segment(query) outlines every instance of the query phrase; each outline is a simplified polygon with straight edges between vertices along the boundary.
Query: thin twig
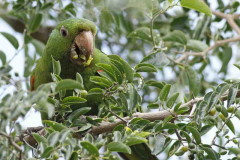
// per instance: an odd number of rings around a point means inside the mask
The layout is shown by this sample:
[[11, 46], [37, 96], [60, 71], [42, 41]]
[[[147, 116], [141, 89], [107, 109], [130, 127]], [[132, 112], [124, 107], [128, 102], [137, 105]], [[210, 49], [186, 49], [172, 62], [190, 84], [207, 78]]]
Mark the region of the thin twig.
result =
[[[206, 56], [209, 52], [210, 51], [220, 46], [222, 46], [226, 44], [231, 42], [235, 42], [240, 41], [240, 36], [233, 38], [231, 38], [223, 40], [216, 41], [215, 44], [206, 49], [205, 51], [201, 52], [192, 53], [190, 52], [185, 52], [181, 57], [176, 60], [177, 63], [179, 63], [185, 59], [190, 56]], [[226, 19], [228, 23], [232, 28], [234, 30], [235, 30], [238, 35], [240, 35], [240, 28], [236, 23], [234, 20], [240, 17], [240, 14], [226, 14], [222, 12], [216, 11], [212, 11], [213, 14], [221, 18], [222, 18]]]
[[0, 130], [0, 135], [1, 135], [7, 138], [12, 146], [14, 146], [19, 152], [23, 152], [22, 151], [21, 147], [17, 144], [16, 145], [15, 141], [13, 141], [12, 137], [9, 135], [1, 131]]
[[228, 150], [224, 147], [219, 145], [214, 143], [215, 144], [211, 144], [225, 150]]
[[108, 111], [111, 113], [116, 117], [121, 120], [125, 123], [127, 124], [129, 122], [127, 121], [112, 111], [110, 110]]
[[228, 23], [237, 33], [238, 34], [240, 35], [240, 29], [239, 27], [234, 20], [235, 19], [239, 18], [240, 16], [240, 14], [226, 14], [219, 11], [212, 11], [213, 14], [221, 18], [222, 18], [226, 19]]
[[226, 44], [231, 42], [235, 42], [240, 41], [240, 36], [236, 37], [223, 40], [216, 41], [214, 45], [211, 46], [202, 52], [194, 52], [196, 53], [192, 52], [194, 53], [188, 52], [184, 53], [181, 57], [176, 60], [177, 63], [179, 63], [187, 57], [190, 56], [206, 56], [209, 52], [210, 51], [220, 46], [222, 46]]
[[228, 117], [230, 118], [226, 118], [223, 124], [219, 130], [217, 131], [215, 136], [213, 137], [212, 144], [213, 146], [215, 144], [215, 140], [219, 135], [219, 134], [223, 129], [226, 124], [227, 124], [228, 120], [231, 120], [229, 119], [234, 118], [232, 117], [234, 113], [230, 113], [232, 114]]

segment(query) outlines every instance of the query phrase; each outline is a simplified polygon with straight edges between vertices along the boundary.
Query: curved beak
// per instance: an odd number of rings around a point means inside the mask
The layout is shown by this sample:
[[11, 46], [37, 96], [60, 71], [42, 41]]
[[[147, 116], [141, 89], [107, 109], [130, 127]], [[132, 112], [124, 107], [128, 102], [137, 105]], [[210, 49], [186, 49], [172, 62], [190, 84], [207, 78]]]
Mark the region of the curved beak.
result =
[[76, 63], [80, 65], [84, 63], [85, 62], [87, 62], [92, 55], [93, 53], [94, 43], [94, 39], [93, 35], [91, 31], [82, 31], [80, 34], [75, 37], [71, 51], [71, 55], [70, 55], [72, 60]]

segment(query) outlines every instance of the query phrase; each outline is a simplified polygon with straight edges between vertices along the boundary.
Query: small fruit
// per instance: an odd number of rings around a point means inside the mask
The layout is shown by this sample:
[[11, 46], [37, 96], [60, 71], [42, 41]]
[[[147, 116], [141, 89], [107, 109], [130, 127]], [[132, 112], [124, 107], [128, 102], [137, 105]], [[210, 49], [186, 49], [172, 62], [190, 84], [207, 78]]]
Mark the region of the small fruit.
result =
[[227, 112], [232, 113], [233, 113], [235, 109], [236, 108], [232, 106], [232, 107], [227, 108]]
[[220, 111], [221, 113], [222, 107], [221, 105], [217, 105], [216, 108], [216, 109], [219, 113]]
[[188, 150], [188, 146], [184, 146], [180, 149], [184, 152], [187, 152]]
[[222, 113], [218, 115], [220, 116], [218, 117], [220, 117], [224, 122], [226, 118]]
[[86, 98], [88, 93], [86, 90], [82, 90], [81, 89], [80, 94], [82, 98]]
[[55, 152], [53, 155], [52, 159], [54, 160], [58, 160], [59, 158], [59, 154]]
[[212, 117], [213, 116], [216, 114], [216, 108], [212, 108], [209, 113]]
[[189, 143], [189, 148], [194, 149], [195, 147], [196, 146], [192, 143]]
[[231, 140], [236, 144], [238, 144], [238, 140], [236, 139]]

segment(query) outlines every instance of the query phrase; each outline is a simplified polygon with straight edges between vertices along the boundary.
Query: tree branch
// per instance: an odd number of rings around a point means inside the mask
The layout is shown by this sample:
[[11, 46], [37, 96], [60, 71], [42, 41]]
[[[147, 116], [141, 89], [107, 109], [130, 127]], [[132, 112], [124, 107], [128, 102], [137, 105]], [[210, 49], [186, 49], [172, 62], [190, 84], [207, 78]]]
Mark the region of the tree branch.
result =
[[206, 51], [200, 52], [194, 52], [196, 53], [187, 52], [177, 59], [176, 62], [179, 63], [189, 56], [206, 56], [209, 52], [210, 51], [220, 46], [222, 46], [226, 44], [231, 42], [235, 42], [240, 41], [240, 36], [233, 38], [231, 38], [223, 40], [216, 41], [216, 43], [205, 50]]
[[[218, 47], [231, 42], [235, 42], [240, 41], [240, 36], [233, 38], [231, 38], [223, 40], [216, 41], [215, 44], [206, 49], [205, 51], [201, 52], [192, 53], [190, 52], [186, 52], [180, 57], [176, 60], [176, 63], [179, 63], [185, 59], [189, 56], [205, 56], [209, 53], [208, 52]], [[238, 35], [240, 35], [240, 28], [236, 23], [234, 20], [240, 17], [240, 14], [226, 14], [222, 12], [216, 11], [212, 11], [213, 14], [221, 18], [222, 18], [226, 19], [229, 25], [235, 30]]]
[[163, 110], [163, 111], [156, 112], [142, 113], [135, 113], [131, 116], [133, 117], [127, 117], [121, 118], [125, 120], [123, 121], [118, 119], [113, 123], [107, 122], [103, 122], [98, 126], [93, 126], [91, 132], [89, 133], [95, 134], [99, 134], [109, 132], [113, 130], [116, 126], [120, 124], [124, 124], [125, 123], [124, 121], [128, 121], [132, 119], [133, 118], [140, 118], [145, 119], [151, 121], [159, 120], [163, 120], [165, 118], [170, 115], [176, 115], [172, 112], [167, 110]]
[[[171, 115], [175, 116], [176, 118], [177, 114], [172, 110], [163, 110], [163, 111], [144, 113], [135, 113], [131, 116], [133, 117], [124, 117], [120, 119], [118, 119], [114, 122], [102, 122], [97, 126], [92, 126], [90, 133], [96, 135], [104, 133], [111, 132], [114, 128], [120, 124], [126, 124], [126, 121], [128, 121], [132, 119], [133, 118], [140, 118], [145, 119], [151, 121], [159, 120], [163, 120], [167, 117]], [[23, 135], [18, 136], [21, 138], [16, 138], [15, 140], [16, 142], [21, 141], [22, 141], [32, 146], [34, 146], [36, 145], [36, 141], [32, 135], [31, 136], [31, 132], [36, 132], [43, 136], [46, 134], [44, 127], [40, 126], [41, 127], [31, 127], [21, 133], [25, 134]], [[191, 107], [198, 102], [204, 99], [204, 97], [200, 97], [191, 100], [186, 103], [183, 104], [179, 107]], [[228, 94], [229, 93], [225, 93], [224, 95], [219, 98], [223, 101], [227, 100]], [[75, 137], [82, 137], [82, 133], [74, 133]], [[75, 128], [71, 128], [75, 131], [79, 130], [78, 129], [77, 127], [73, 127]], [[240, 89], [237, 94], [237, 97], [240, 97]]]
[[16, 143], [12, 138], [11, 136], [1, 131], [0, 130], [0, 135], [1, 135], [7, 138], [12, 146], [14, 146], [16, 149], [17, 150], [20, 152], [22, 152], [22, 151], [21, 147], [17, 144]]
[[240, 30], [239, 26], [235, 23], [234, 19], [236, 19], [240, 17], [240, 14], [227, 14], [217, 11], [212, 11], [213, 14], [221, 18], [222, 18], [226, 19], [228, 23], [237, 33], [238, 34], [240, 35]]

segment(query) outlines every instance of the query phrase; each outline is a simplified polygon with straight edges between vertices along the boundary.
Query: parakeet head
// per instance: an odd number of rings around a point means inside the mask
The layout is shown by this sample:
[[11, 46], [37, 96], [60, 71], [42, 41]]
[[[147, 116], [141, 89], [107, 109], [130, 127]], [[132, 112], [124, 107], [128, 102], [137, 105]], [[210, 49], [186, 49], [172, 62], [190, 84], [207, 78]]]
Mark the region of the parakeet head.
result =
[[[48, 54], [51, 53], [52, 57], [58, 60], [62, 58], [69, 58], [71, 62], [75, 64], [76, 65], [85, 65], [83, 66], [89, 65], [92, 59], [92, 56], [94, 48], [94, 38], [96, 34], [97, 29], [94, 23], [85, 19], [71, 18], [61, 22], [52, 32], [46, 46], [46, 52], [44, 53]], [[50, 52], [47, 51], [49, 50]]]

